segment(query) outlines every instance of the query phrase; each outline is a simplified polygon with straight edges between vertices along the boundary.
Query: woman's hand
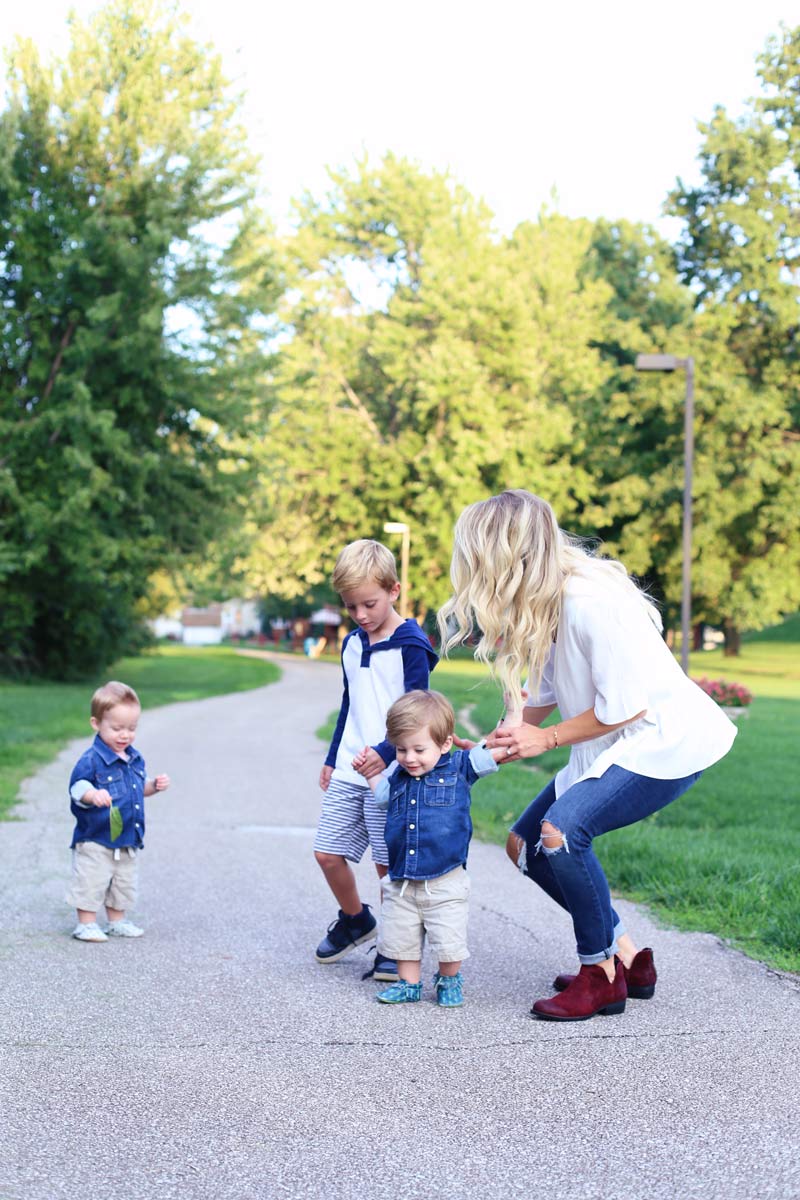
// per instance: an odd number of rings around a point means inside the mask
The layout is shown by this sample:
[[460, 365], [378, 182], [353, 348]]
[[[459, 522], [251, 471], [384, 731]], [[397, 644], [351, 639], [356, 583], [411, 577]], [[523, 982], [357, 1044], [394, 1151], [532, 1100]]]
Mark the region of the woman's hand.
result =
[[523, 713], [524, 725], [511, 728], [501, 725], [486, 739], [487, 749], [502, 747], [508, 752], [502, 761], [513, 761], [520, 758], [535, 757], [547, 751], [560, 747], [564, 748], [606, 735], [638, 720], [645, 715], [646, 709], [624, 721], [610, 725], [599, 722], [593, 709], [588, 709], [582, 714], [543, 729], [539, 724], [554, 710], [555, 705], [536, 708], [526, 708]]
[[509, 762], [528, 757], [536, 757], [553, 747], [553, 736], [551, 731], [527, 723], [513, 727], [499, 726], [486, 738], [487, 749], [499, 748], [505, 750], [505, 757], [499, 760]]

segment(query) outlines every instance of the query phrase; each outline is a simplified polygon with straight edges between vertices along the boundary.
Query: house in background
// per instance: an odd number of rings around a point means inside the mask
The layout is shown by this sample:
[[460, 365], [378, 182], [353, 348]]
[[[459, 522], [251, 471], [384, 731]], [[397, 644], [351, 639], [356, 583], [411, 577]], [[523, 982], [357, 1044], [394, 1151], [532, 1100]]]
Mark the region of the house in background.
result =
[[236, 598], [227, 600], [220, 605], [223, 636], [227, 637], [254, 638], [261, 632], [261, 614], [258, 600]]
[[156, 639], [169, 639], [173, 641], [182, 641], [183, 635], [183, 627], [181, 619], [178, 614], [171, 615], [163, 614], [146, 622]]
[[236, 598], [202, 607], [185, 606], [179, 615], [163, 615], [149, 622], [153, 634], [158, 638], [168, 638], [189, 645], [214, 645], [229, 637], [249, 638], [258, 636], [262, 627], [258, 601]]
[[184, 644], [197, 646], [221, 644], [223, 637], [223, 630], [221, 605], [214, 604], [204, 608], [194, 607], [183, 608], [181, 616], [182, 638]]

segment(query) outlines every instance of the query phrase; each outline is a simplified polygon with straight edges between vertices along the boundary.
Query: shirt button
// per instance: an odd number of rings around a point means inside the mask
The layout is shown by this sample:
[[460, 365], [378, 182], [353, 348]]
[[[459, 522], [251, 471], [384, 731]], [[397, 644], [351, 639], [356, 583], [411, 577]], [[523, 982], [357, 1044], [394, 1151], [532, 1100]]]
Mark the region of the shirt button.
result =
[[415, 829], [415, 826], [412, 822], [409, 826], [410, 831], [411, 830]]
[[413, 848], [409, 850], [409, 854], [412, 855], [416, 852], [415, 851]]
[[138, 812], [140, 806], [137, 804], [136, 806], [135, 804], [135, 808]]
[[439, 778], [438, 782], [441, 784], [442, 784], [445, 782], [443, 778]]
[[410, 803], [412, 804], [410, 805], [414, 805], [416, 804], [416, 800], [415, 799], [411, 799]]

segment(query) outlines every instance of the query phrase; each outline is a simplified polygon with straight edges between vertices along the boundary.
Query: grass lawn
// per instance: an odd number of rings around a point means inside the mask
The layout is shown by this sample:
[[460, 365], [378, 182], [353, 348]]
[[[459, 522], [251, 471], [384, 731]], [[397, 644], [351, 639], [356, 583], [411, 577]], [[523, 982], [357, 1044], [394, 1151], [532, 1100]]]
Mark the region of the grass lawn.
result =
[[[663, 811], [631, 827], [605, 835], [595, 843], [614, 892], [647, 904], [655, 916], [676, 928], [714, 933], [758, 959], [784, 970], [800, 972], [800, 787], [796, 763], [800, 732], [800, 614], [778, 626], [747, 638], [738, 659], [724, 659], [720, 650], [691, 656], [690, 669], [693, 677], [725, 678], [745, 684], [756, 697], [729, 754], [688, 792]], [[476, 837], [505, 844], [508, 826], [565, 760], [568, 752], [554, 751], [535, 760], [506, 766], [496, 775], [479, 782], [473, 790], [473, 819]], [[438, 666], [432, 679], [473, 727], [485, 733], [496, 723], [501, 707], [498, 691], [471, 660], [453, 659]], [[319, 736], [331, 736], [329, 726]], [[471, 732], [462, 722], [460, 732]]]
[[98, 680], [75, 684], [44, 682], [20, 683], [0, 679], [0, 815], [7, 813], [16, 800], [21, 781], [41, 765], [51, 760], [66, 741], [84, 735], [88, 743], [93, 735], [89, 723], [89, 704], [92, 693], [99, 684], [110, 678], [122, 679], [136, 690], [145, 708], [150, 709], [164, 704], [245, 690], [274, 682], [280, 675], [279, 668], [265, 660], [240, 656], [232, 648], [161, 646], [136, 657], [120, 659]]

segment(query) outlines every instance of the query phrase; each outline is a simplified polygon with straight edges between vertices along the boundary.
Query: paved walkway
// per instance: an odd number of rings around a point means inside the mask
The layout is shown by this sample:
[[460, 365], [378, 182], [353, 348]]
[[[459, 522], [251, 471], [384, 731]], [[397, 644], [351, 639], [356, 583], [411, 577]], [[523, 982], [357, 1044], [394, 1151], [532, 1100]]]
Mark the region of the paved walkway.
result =
[[[138, 941], [83, 945], [70, 939], [71, 915], [63, 902], [71, 824], [65, 799], [67, 775], [83, 743], [75, 743], [27, 784], [19, 821], [0, 825], [0, 1200], [218, 1200], [411, 1197], [630, 1200], [800, 1198], [800, 991], [797, 980], [779, 977], [706, 936], [661, 931], [630, 905], [621, 905], [640, 942], [655, 945], [661, 980], [654, 1001], [629, 1003], [625, 1015], [560, 1026], [529, 1019], [529, 1005], [572, 960], [569, 924], [492, 846], [473, 845], [472, 957], [466, 968], [468, 1003], [462, 1011], [442, 1012], [430, 1001], [397, 1010], [374, 1003], [375, 984], [360, 981], [368, 960], [359, 952], [330, 967], [316, 965], [312, 951], [334, 912], [311, 852], [322, 750], [313, 732], [339, 701], [339, 671], [329, 665], [284, 658], [282, 682], [257, 691], [145, 712], [139, 741], [151, 770], [171, 773], [173, 789], [150, 800], [140, 917], [148, 934]], [[371, 866], [359, 868], [367, 899], [377, 898]]]

